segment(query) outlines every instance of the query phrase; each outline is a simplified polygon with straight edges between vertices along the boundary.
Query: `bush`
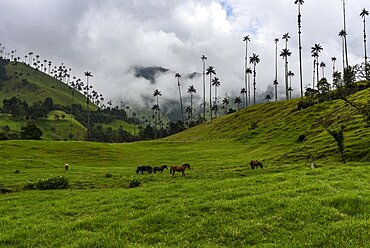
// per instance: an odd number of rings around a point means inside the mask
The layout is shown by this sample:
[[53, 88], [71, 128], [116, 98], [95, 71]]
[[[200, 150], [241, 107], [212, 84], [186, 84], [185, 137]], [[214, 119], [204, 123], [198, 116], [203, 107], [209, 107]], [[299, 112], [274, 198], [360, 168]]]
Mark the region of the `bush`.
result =
[[128, 188], [131, 188], [140, 187], [141, 183], [141, 182], [136, 179], [135, 180], [132, 176], [132, 179], [129, 183]]
[[300, 134], [302, 135], [299, 135], [298, 140], [298, 142], [302, 142], [306, 141], [306, 138], [304, 134]]
[[56, 177], [48, 179], [37, 179], [39, 180], [35, 183], [33, 183], [29, 181], [28, 182], [24, 187], [26, 189], [32, 189], [45, 190], [60, 189], [64, 189], [68, 187], [69, 186], [69, 182], [68, 179], [62, 176], [58, 177]]
[[14, 171], [15, 174], [19, 174], [20, 172], [18, 169]]
[[111, 172], [106, 172], [105, 175], [107, 178], [112, 178], [112, 176], [113, 176]]
[[0, 185], [0, 194], [12, 193], [11, 192], [13, 191]]

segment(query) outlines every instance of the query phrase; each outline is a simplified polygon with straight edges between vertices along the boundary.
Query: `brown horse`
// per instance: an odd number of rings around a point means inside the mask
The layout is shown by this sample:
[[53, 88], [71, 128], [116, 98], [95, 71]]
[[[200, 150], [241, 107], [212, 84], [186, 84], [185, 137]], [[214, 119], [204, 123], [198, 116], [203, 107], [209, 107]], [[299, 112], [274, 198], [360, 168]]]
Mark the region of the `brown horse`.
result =
[[257, 160], [252, 160], [250, 163], [251, 169], [257, 168], [259, 166], [260, 168], [264, 168], [263, 167], [262, 163]]
[[186, 168], [190, 169], [190, 164], [186, 163], [187, 164], [184, 164], [180, 166], [171, 166], [170, 170], [170, 174], [174, 175], [176, 171], [181, 172], [182, 172], [182, 176], [185, 176], [185, 172]]
[[162, 173], [164, 169], [168, 169], [167, 165], [164, 165], [160, 166], [154, 167], [154, 173], [156, 173], [156, 171], [160, 171]]

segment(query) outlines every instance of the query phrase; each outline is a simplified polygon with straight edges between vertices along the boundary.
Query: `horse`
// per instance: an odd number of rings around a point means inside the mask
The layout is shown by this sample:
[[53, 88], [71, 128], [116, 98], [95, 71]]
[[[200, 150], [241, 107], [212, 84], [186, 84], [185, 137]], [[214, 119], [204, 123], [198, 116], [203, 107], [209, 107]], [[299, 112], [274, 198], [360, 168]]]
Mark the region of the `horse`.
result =
[[190, 169], [190, 164], [186, 163], [187, 164], [184, 164], [180, 166], [171, 166], [170, 170], [170, 174], [175, 175], [173, 174], [177, 171], [180, 172], [180, 171], [182, 172], [182, 176], [185, 176], [185, 172], [186, 168]]
[[262, 163], [257, 160], [252, 160], [250, 163], [251, 169], [258, 168], [256, 167], [260, 166], [260, 168], [264, 168], [263, 167]]
[[167, 165], [164, 165], [160, 166], [154, 167], [154, 173], [156, 173], [156, 171], [160, 171], [162, 173], [164, 169], [168, 169]]
[[65, 164], [65, 166], [64, 167], [66, 172], [68, 172], [69, 168], [69, 164]]
[[146, 171], [150, 174], [152, 173], [153, 169], [151, 166], [138, 166], [136, 172], [138, 175], [140, 171], [142, 175], [143, 173], [144, 175], [145, 170]]

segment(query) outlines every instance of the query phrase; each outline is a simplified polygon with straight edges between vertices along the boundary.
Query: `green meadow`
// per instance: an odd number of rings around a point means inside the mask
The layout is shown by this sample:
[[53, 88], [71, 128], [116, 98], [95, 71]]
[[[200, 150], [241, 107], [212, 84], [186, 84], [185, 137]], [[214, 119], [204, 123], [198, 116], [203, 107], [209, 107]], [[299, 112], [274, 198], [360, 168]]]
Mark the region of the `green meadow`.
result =
[[[370, 198], [369, 127], [361, 113], [341, 100], [322, 103], [300, 111], [296, 110], [297, 100], [256, 105], [161, 140], [123, 144], [111, 144], [71, 141], [1, 141], [0, 146], [0, 188], [4, 193], [0, 195], [0, 247], [370, 247]], [[136, 167], [140, 165], [177, 165], [190, 162], [191, 167], [183, 178], [179, 172], [172, 177], [167, 169], [163, 173], [136, 175]], [[28, 190], [23, 187], [30, 183], [61, 176], [69, 180], [69, 188], [60, 190]], [[322, 125], [325, 120], [333, 131], [344, 125], [346, 163], [341, 162], [336, 143]], [[368, 89], [352, 95], [350, 100], [359, 104], [365, 102], [370, 93]], [[253, 158], [263, 162], [263, 169], [250, 170], [249, 163]], [[135, 188], [127, 188], [132, 179], [140, 181], [142, 186]], [[64, 163], [70, 164], [69, 172], [64, 171]], [[298, 141], [299, 135], [305, 135], [306, 141]], [[313, 160], [318, 168], [310, 168]]]

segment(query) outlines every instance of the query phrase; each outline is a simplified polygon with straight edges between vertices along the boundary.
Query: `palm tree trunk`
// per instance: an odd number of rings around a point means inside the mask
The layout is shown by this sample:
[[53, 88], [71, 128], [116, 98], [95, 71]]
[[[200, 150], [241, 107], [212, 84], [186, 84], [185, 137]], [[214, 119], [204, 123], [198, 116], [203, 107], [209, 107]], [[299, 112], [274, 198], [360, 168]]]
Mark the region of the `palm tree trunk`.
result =
[[212, 83], [212, 73], [208, 73], [210, 74], [210, 118], [212, 123], [212, 99], [211, 95], [212, 89], [211, 91]]
[[345, 44], [344, 37], [342, 37], [342, 59], [343, 63], [342, 70], [342, 78], [344, 75], [344, 71], [346, 67], [345, 66]]
[[289, 94], [288, 94], [289, 92], [288, 87], [289, 89], [288, 82], [288, 59], [286, 55], [285, 60], [285, 74], [286, 90], [286, 100], [290, 99], [289, 98]]
[[313, 82], [312, 89], [315, 89], [315, 79], [316, 71], [315, 73], [316, 65], [316, 59], [315, 57], [313, 64]]
[[275, 82], [274, 80], [275, 86], [275, 100], [277, 103], [277, 86], [278, 70], [278, 46], [276, 41], [275, 54]]
[[345, 5], [345, 1], [347, 0], [342, 0], [343, 2], [343, 16], [344, 26], [344, 30], [346, 35], [344, 37], [345, 53], [346, 67], [347, 69], [349, 65], [348, 60], [348, 54], [347, 41], [347, 37], [346, 22]]
[[248, 72], [248, 106], [252, 105], [251, 104], [251, 98], [250, 83], [250, 75]]
[[[245, 88], [247, 92], [247, 72], [248, 56], [248, 48], [247, 43], [248, 45], [248, 40], [246, 40], [246, 47], [245, 62], [244, 72], [245, 78]], [[247, 102], [245, 100], [245, 107], [247, 106]]]
[[192, 118], [193, 106], [192, 102], [193, 98], [193, 94], [191, 92], [191, 114], [190, 112], [191, 116], [191, 121], [192, 123]]
[[319, 79], [319, 58], [318, 56], [316, 64], [316, 68], [317, 78], [316, 77], [317, 84], [315, 85], [318, 85]]
[[364, 35], [364, 47], [365, 63], [365, 77], [366, 79], [370, 78], [368, 76], [367, 59], [367, 53], [366, 38], [366, 24], [365, 15], [364, 17], [364, 21], [363, 19], [364, 27], [364, 31], [363, 29]]
[[301, 16], [300, 7], [300, 3], [298, 3], [298, 29], [299, 47], [299, 53], [300, 75], [300, 79], [301, 95], [302, 100], [303, 98], [303, 84], [302, 67], [302, 52], [301, 35]]
[[205, 111], [206, 101], [206, 97], [205, 88], [206, 90], [205, 83], [205, 59], [203, 59], [203, 122], [205, 121], [206, 109]]
[[183, 110], [182, 99], [181, 92], [180, 83], [178, 79], [178, 83], [179, 95], [180, 101], [181, 115], [182, 122], [184, 123], [184, 117]]
[[254, 92], [253, 99], [253, 104], [256, 104], [256, 95], [255, 97], [256, 91], [256, 63], [254, 63], [254, 68], [253, 75], [254, 73], [253, 77], [254, 76], [253, 88]]

